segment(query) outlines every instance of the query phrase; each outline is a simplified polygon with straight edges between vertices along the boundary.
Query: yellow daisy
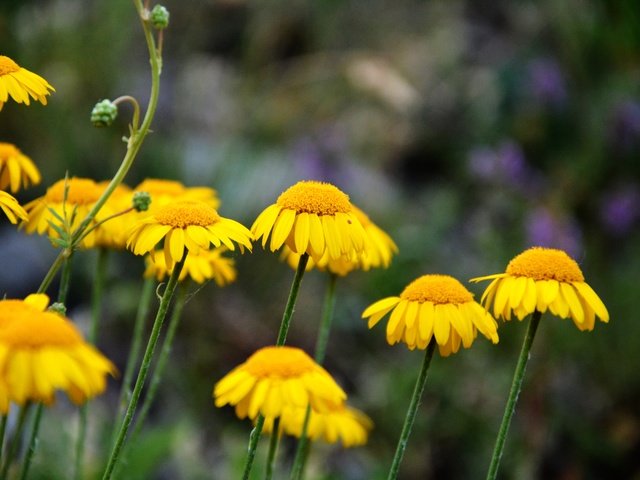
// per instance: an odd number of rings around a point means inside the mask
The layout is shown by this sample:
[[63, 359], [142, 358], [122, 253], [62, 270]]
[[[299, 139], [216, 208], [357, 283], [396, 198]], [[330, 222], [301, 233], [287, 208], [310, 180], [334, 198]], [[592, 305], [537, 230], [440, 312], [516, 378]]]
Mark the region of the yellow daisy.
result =
[[237, 221], [220, 216], [214, 208], [204, 202], [183, 200], [175, 202], [164, 206], [138, 221], [128, 233], [127, 248], [131, 249], [135, 255], [143, 255], [155, 249], [156, 244], [163, 240], [165, 261], [167, 268], [173, 269], [174, 264], [182, 259], [185, 249], [196, 254], [202, 249], [208, 250], [211, 243], [216, 247], [223, 245], [230, 250], [235, 250], [235, 242], [240, 248], [242, 252], [246, 246], [250, 251], [252, 247], [252, 236], [250, 231]]
[[[202, 249], [196, 254], [190, 254], [187, 258], [179, 277], [179, 281], [184, 280], [188, 274], [192, 280], [200, 284], [213, 279], [220, 288], [236, 280], [237, 273], [234, 267], [234, 263], [233, 259], [223, 256], [222, 253], [228, 250], [224, 247], [206, 250]], [[146, 267], [144, 274], [145, 278], [154, 277], [160, 282], [171, 274], [172, 269], [167, 269], [164, 255], [158, 255], [156, 251], [152, 251], [145, 259]]]
[[280, 416], [286, 407], [305, 408], [310, 404], [315, 411], [324, 412], [341, 406], [346, 398], [346, 394], [337, 384], [328, 372], [300, 349], [286, 346], [269, 346], [258, 350], [243, 363], [231, 371], [216, 384], [213, 391], [216, 406], [234, 405], [237, 416], [241, 419], [247, 417], [255, 420], [259, 413], [267, 418]]
[[386, 331], [387, 340], [390, 345], [403, 341], [411, 349], [425, 349], [433, 338], [438, 345], [441, 356], [447, 356], [458, 351], [461, 343], [465, 348], [469, 348], [477, 335], [478, 330], [494, 343], [498, 343], [497, 323], [483, 307], [473, 300], [473, 295], [455, 278], [445, 275], [430, 274], [420, 277], [408, 285], [400, 295], [384, 298], [369, 306], [362, 314], [362, 318], [368, 318], [368, 327], [372, 329], [387, 313], [391, 312]]
[[28, 219], [28, 215], [25, 210], [12, 195], [1, 190], [0, 191], [0, 207], [7, 217], [11, 223], [16, 224], [18, 221], [18, 219], [25, 221]]
[[347, 195], [331, 184], [312, 181], [302, 181], [294, 185], [281, 194], [275, 203], [266, 208], [257, 218], [251, 228], [256, 240], [262, 238], [262, 245], [265, 249], [270, 236], [269, 247], [272, 252], [277, 250], [286, 244], [293, 252], [301, 255], [306, 253], [317, 262], [327, 253], [330, 259], [337, 259], [343, 256], [361, 255], [365, 249], [366, 234], [354, 211]]
[[205, 202], [215, 209], [219, 208], [220, 202], [215, 189], [203, 186], [197, 187], [187, 187], [180, 182], [173, 180], [150, 178], [149, 177], [132, 189], [136, 192], [146, 192], [150, 194], [151, 198], [150, 210], [153, 211], [168, 204], [177, 200], [197, 200]]
[[92, 346], [84, 341], [80, 333], [71, 321], [57, 314], [42, 310], [48, 301], [45, 295], [33, 295], [24, 300], [0, 300], [0, 412], [7, 413], [10, 400], [22, 406], [29, 400], [49, 404], [53, 401], [56, 390], [64, 390], [74, 403], [78, 404], [103, 392], [106, 387], [106, 374], [114, 375], [116, 370], [112, 363]]
[[472, 279], [473, 282], [492, 280], [481, 298], [481, 303], [488, 309], [492, 304], [494, 316], [510, 320], [512, 313], [520, 320], [537, 310], [542, 313], [548, 311], [561, 318], [571, 318], [579, 330], [593, 330], [596, 316], [603, 322], [609, 322], [609, 314], [604, 304], [595, 292], [584, 280], [583, 274], [577, 263], [565, 251], [549, 248], [533, 247], [518, 255], [509, 262], [505, 273], [495, 274]]
[[[340, 441], [345, 448], [358, 446], [366, 444], [369, 433], [373, 427], [373, 421], [362, 412], [345, 404], [331, 410], [321, 413], [311, 410], [307, 432], [307, 436], [313, 441], [323, 440], [327, 443], [336, 443]], [[279, 430], [291, 436], [301, 437], [306, 411], [306, 408], [290, 408], [284, 409], [280, 417]], [[269, 417], [265, 421], [263, 432], [270, 434], [273, 430], [274, 418]]]
[[[120, 184], [109, 197], [103, 209], [107, 212], [118, 215], [102, 223], [95, 233], [95, 246], [120, 250], [126, 247], [127, 233], [138, 219], [138, 212], [132, 209], [132, 197], [133, 193], [130, 187], [124, 184]], [[102, 194], [109, 184], [109, 181], [104, 181], [97, 184], [100, 189]], [[127, 213], [121, 214], [119, 213], [127, 211]], [[100, 218], [104, 218], [103, 213]]]
[[11, 192], [16, 193], [21, 187], [25, 188], [29, 186], [38, 184], [41, 180], [40, 172], [30, 158], [23, 154], [15, 145], [8, 143], [0, 142], [0, 189], [4, 190], [9, 186]]
[[[59, 238], [58, 234], [51, 224], [60, 226], [61, 222], [51, 211], [55, 211], [57, 215], [70, 221], [71, 230], [75, 231], [82, 221], [93, 207], [104, 191], [105, 186], [87, 178], [74, 178], [59, 180], [46, 190], [45, 195], [34, 200], [24, 206], [29, 215], [29, 219], [24, 224], [25, 231], [30, 234], [35, 232], [41, 235], [46, 234], [53, 238]], [[86, 248], [91, 248], [96, 244], [96, 240], [102, 236], [101, 230], [106, 223], [95, 229], [91, 230], [79, 245]], [[116, 213], [111, 204], [106, 203], [100, 210], [94, 219], [93, 225]], [[68, 191], [65, 206], [65, 190], [68, 186]]]
[[30, 97], [45, 105], [47, 104], [47, 100], [46, 96], [55, 90], [45, 79], [34, 73], [20, 66], [10, 58], [6, 56], [0, 55], [0, 111], [10, 96], [18, 103], [30, 104]]

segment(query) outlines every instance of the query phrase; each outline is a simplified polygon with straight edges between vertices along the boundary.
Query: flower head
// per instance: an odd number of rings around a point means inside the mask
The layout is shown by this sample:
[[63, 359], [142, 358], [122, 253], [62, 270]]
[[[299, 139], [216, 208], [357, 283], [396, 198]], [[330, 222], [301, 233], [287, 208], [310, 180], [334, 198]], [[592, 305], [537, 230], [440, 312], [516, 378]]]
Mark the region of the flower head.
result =
[[85, 342], [74, 324], [64, 317], [44, 310], [48, 301], [45, 295], [30, 295], [26, 300], [0, 300], [0, 412], [7, 413], [10, 400], [22, 406], [29, 401], [41, 402], [48, 404], [54, 401], [55, 390], [65, 390], [74, 403], [80, 403], [103, 392], [106, 387], [106, 374], [115, 374], [116, 370], [112, 363], [93, 347]]
[[34, 73], [24, 68], [20, 67], [17, 63], [7, 56], [0, 55], [0, 111], [10, 96], [18, 103], [23, 103], [29, 106], [31, 97], [44, 105], [48, 104], [46, 96], [55, 90], [45, 79]]
[[433, 338], [438, 345], [441, 355], [447, 356], [458, 351], [461, 343], [465, 348], [469, 348], [477, 335], [478, 330], [494, 343], [498, 343], [497, 323], [480, 305], [473, 300], [473, 295], [455, 278], [445, 275], [437, 275], [432, 274], [420, 277], [408, 285], [399, 296], [387, 297], [372, 304], [363, 312], [362, 317], [368, 319], [369, 329], [376, 325], [387, 313], [391, 312], [386, 331], [388, 344], [392, 345], [401, 341], [405, 342], [410, 349], [425, 349]]
[[[234, 267], [234, 263], [233, 259], [223, 256], [222, 253], [228, 250], [224, 247], [206, 250], [202, 249], [196, 254], [190, 254], [187, 258], [179, 277], [179, 281], [183, 280], [188, 276], [194, 281], [200, 284], [212, 279], [221, 287], [226, 285], [232, 282], [236, 279], [237, 273]], [[146, 258], [146, 269], [144, 273], [145, 278], [156, 277], [157, 281], [161, 281], [170, 275], [173, 270], [167, 268], [164, 255], [159, 255], [158, 252], [152, 252]]]
[[165, 205], [137, 222], [128, 233], [127, 247], [137, 255], [145, 254], [155, 249], [156, 244], [163, 240], [165, 261], [167, 268], [173, 269], [174, 264], [183, 258], [185, 248], [189, 251], [196, 254], [202, 249], [208, 250], [211, 243], [216, 247], [223, 245], [233, 251], [237, 242], [242, 252], [245, 246], [251, 251], [252, 246], [251, 242], [252, 238], [251, 232], [238, 222], [234, 220], [222, 217], [218, 213], [213, 207], [201, 201], [190, 201], [184, 200]]
[[1, 190], [0, 191], [0, 207], [7, 217], [11, 223], [16, 224], [18, 221], [18, 219], [25, 221], [28, 219], [28, 215], [24, 208], [23, 208], [13, 196]]
[[231, 371], [215, 385], [213, 393], [216, 407], [221, 407], [228, 404], [235, 405], [237, 417], [255, 419], [259, 413], [268, 418], [280, 416], [285, 409], [290, 407], [306, 409], [309, 404], [315, 411], [324, 412], [334, 409], [343, 404], [347, 396], [326, 370], [319, 365], [301, 349], [284, 346], [269, 346], [258, 350], [243, 363]]
[[[91, 179], [74, 177], [60, 180], [47, 189], [45, 195], [34, 200], [24, 206], [29, 215], [29, 219], [25, 224], [25, 232], [30, 233], [46, 234], [54, 238], [59, 238], [59, 234], [52, 225], [61, 226], [60, 218], [66, 219], [72, 231], [77, 228], [91, 210], [106, 188], [106, 184], [100, 184]], [[92, 248], [103, 235], [100, 231], [107, 222], [88, 232], [80, 245], [86, 248]], [[103, 220], [116, 213], [112, 204], [106, 203], [100, 210], [90, 226], [95, 226]]]
[[8, 186], [11, 192], [15, 193], [22, 187], [26, 187], [40, 183], [41, 179], [40, 172], [30, 158], [23, 154], [15, 145], [8, 143], [0, 142], [0, 189], [5, 190]]
[[604, 304], [591, 287], [584, 281], [584, 277], [577, 263], [562, 250], [538, 247], [533, 247], [518, 255], [509, 262], [505, 273], [491, 275], [472, 279], [475, 282], [486, 280], [493, 280], [486, 289], [480, 301], [487, 308], [493, 305], [494, 316], [510, 320], [513, 313], [520, 321], [536, 310], [543, 313], [549, 310], [553, 314], [562, 318], [571, 318], [579, 330], [593, 330], [596, 316], [604, 322], [608, 322], [609, 314]]
[[257, 218], [251, 228], [257, 241], [262, 237], [262, 245], [264, 249], [270, 236], [270, 251], [276, 251], [286, 244], [293, 252], [300, 255], [307, 254], [317, 263], [326, 253], [330, 259], [338, 259], [344, 256], [361, 255], [365, 249], [366, 234], [354, 211], [347, 195], [331, 184], [312, 181], [302, 181], [294, 185], [281, 194], [275, 203], [266, 208]]
[[[345, 448], [358, 446], [366, 444], [369, 432], [373, 427], [373, 421], [362, 412], [345, 404], [322, 413], [311, 410], [307, 430], [307, 436], [313, 441], [323, 440], [327, 443], [334, 443], [341, 442]], [[280, 418], [279, 429], [292, 436], [300, 438], [307, 409], [301, 408], [286, 408]], [[265, 422], [263, 432], [268, 433], [273, 431], [274, 418], [267, 418]]]

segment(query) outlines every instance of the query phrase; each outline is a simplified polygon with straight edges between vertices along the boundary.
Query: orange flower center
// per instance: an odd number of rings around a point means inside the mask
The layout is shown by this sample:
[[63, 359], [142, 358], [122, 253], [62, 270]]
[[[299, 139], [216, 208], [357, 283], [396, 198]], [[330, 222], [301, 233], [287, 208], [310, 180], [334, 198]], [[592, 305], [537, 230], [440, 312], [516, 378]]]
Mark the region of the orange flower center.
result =
[[429, 302], [436, 304], [459, 304], [469, 302], [473, 300], [473, 295], [457, 280], [451, 276], [431, 274], [425, 275], [415, 280], [406, 287], [400, 296], [403, 299], [420, 303]]
[[50, 346], [72, 346], [82, 342], [81, 335], [72, 323], [59, 315], [49, 312], [40, 312], [34, 309], [30, 311], [25, 309], [14, 313], [14, 321], [7, 322], [0, 331], [0, 343], [18, 348], [34, 348]]
[[348, 196], [336, 187], [331, 184], [313, 181], [301, 181], [292, 186], [279, 196], [276, 203], [282, 208], [296, 211], [298, 213], [306, 213], [315, 214], [320, 216], [327, 215], [334, 215], [339, 212], [346, 213], [351, 212], [352, 208]]
[[191, 202], [183, 201], [167, 205], [159, 210], [155, 215], [157, 222], [163, 225], [168, 225], [177, 228], [185, 228], [188, 226], [199, 226], [206, 227], [212, 225], [220, 220], [220, 217], [214, 208], [202, 202]]
[[283, 378], [292, 378], [299, 377], [304, 374], [313, 371], [316, 365], [312, 359], [302, 350], [297, 348], [284, 346], [280, 347], [273, 346], [269, 347], [265, 347], [257, 351], [247, 360], [243, 366], [246, 371], [255, 377], [262, 378], [268, 377]]
[[20, 150], [10, 143], [0, 142], [0, 161], [5, 161], [11, 158], [17, 157], [20, 153]]
[[519, 276], [531, 278], [535, 280], [554, 280], [564, 282], [584, 282], [584, 277], [577, 263], [566, 253], [562, 250], [538, 247], [533, 247], [520, 254], [511, 260], [507, 266], [506, 273], [513, 276], [519, 277]]
[[21, 67], [11, 59], [8, 57], [0, 55], [0, 76], [2, 76], [18, 71]]
[[183, 184], [177, 181], [157, 179], [146, 179], [135, 188], [136, 191], [142, 191], [147, 192], [151, 195], [161, 195], [178, 196], [184, 194], [185, 188]]
[[61, 203], [64, 201], [65, 189], [68, 185], [67, 200], [68, 203], [78, 205], [85, 205], [94, 203], [98, 200], [105, 187], [100, 187], [97, 183], [90, 179], [80, 178], [72, 178], [65, 180], [61, 180], [57, 182], [48, 189], [45, 197], [47, 201], [54, 203]]

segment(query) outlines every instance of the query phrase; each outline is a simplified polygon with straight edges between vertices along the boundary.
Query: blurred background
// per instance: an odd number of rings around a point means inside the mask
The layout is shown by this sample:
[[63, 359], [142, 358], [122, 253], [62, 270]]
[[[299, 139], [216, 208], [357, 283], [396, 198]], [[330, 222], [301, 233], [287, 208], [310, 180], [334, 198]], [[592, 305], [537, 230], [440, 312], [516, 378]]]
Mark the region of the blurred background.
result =
[[[376, 423], [366, 446], [352, 449], [320, 444], [312, 450], [308, 479], [385, 479], [423, 354], [385, 343], [383, 324], [369, 332], [359, 314], [374, 300], [400, 293], [406, 284], [426, 272], [455, 275], [479, 297], [485, 285], [466, 284], [469, 278], [503, 271], [509, 259], [533, 244], [564, 249], [578, 261], [587, 279], [609, 308], [611, 324], [598, 323], [593, 333], [580, 333], [571, 323], [546, 315], [538, 332], [499, 475], [505, 479], [640, 479], [640, 324], [635, 306], [640, 268], [640, 8], [638, 0], [496, 1], [285, 1], [278, 2], [166, 0], [172, 21], [165, 35], [161, 98], [153, 129], [125, 183], [131, 186], [150, 176], [215, 187], [222, 201], [220, 212], [247, 225], [286, 188], [301, 179], [329, 180], [340, 188], [398, 243], [399, 253], [388, 270], [353, 273], [339, 281], [335, 320], [325, 366], [348, 392], [351, 404], [365, 411]], [[66, 174], [109, 180], [122, 160], [130, 112], [125, 105], [112, 128], [96, 130], [88, 120], [92, 107], [100, 99], [130, 94], [146, 105], [150, 83], [148, 56], [133, 4], [128, 0], [3, 0], [0, 4], [1, 53], [45, 77], [56, 89], [47, 107], [6, 104], [0, 116], [0, 141], [13, 142], [40, 167], [44, 183], [17, 195], [23, 205]], [[126, 466], [128, 479], [238, 479], [245, 456], [250, 424], [236, 419], [232, 408], [215, 409], [211, 396], [212, 384], [261, 346], [274, 343], [293, 273], [278, 257], [257, 247], [253, 253], [235, 257], [239, 279], [226, 288], [192, 286], [167, 374], [146, 428]], [[521, 322], [502, 323], [497, 347], [480, 337], [470, 349], [444, 359], [436, 355], [401, 471], [402, 479], [471, 479], [485, 476], [525, 327]], [[111, 258], [99, 347], [123, 369], [141, 286], [142, 258], [118, 251]], [[46, 239], [26, 236], [4, 221], [0, 229], [0, 292], [11, 298], [36, 290], [56, 253]], [[45, 417], [32, 478], [69, 478], [77, 415], [63, 396]], [[312, 353], [327, 277], [316, 270], [305, 275], [288, 342]], [[118, 380], [113, 380], [106, 395], [91, 404], [88, 479], [100, 475], [118, 392]], [[95, 252], [77, 254], [68, 315], [82, 326], [87, 323]], [[294, 442], [282, 442], [278, 478], [287, 478]], [[262, 444], [254, 474], [261, 479], [267, 444]]]

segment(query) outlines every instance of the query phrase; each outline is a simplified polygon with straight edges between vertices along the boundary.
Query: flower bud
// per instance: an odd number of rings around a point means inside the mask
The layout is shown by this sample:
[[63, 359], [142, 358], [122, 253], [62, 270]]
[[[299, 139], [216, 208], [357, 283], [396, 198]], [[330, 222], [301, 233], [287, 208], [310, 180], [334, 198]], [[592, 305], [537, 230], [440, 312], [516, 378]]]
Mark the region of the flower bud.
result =
[[66, 307], [64, 303], [58, 302], [54, 302], [56, 303], [52, 303], [48, 308], [48, 311], [55, 313], [62, 316], [66, 315]]
[[105, 99], [97, 103], [94, 107], [91, 113], [91, 121], [95, 127], [99, 127], [110, 126], [113, 122], [117, 116], [118, 110], [117, 106], [114, 103], [107, 99]]
[[134, 193], [132, 201], [134, 209], [139, 212], [143, 211], [147, 211], [152, 200], [151, 196], [148, 192], [140, 191]]
[[150, 18], [152, 24], [156, 29], [161, 30], [166, 28], [169, 24], [169, 19], [170, 15], [168, 10], [164, 6], [160, 5], [155, 5], [151, 11]]

